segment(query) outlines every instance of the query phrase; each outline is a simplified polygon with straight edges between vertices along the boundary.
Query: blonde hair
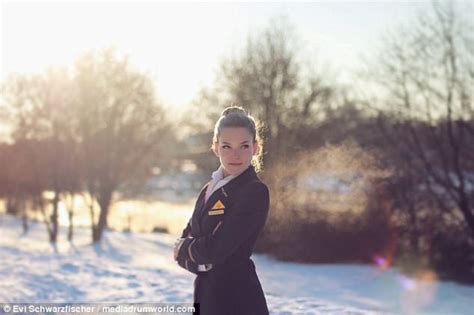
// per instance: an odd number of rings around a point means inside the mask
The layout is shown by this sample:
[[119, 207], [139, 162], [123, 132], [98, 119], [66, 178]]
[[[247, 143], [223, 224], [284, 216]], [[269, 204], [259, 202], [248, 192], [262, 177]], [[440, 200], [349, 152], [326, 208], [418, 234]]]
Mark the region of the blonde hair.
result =
[[224, 109], [216, 123], [214, 129], [213, 141], [213, 145], [217, 143], [220, 136], [224, 128], [233, 127], [240, 127], [244, 128], [248, 130], [252, 136], [254, 144], [258, 144], [260, 148], [259, 152], [252, 158], [252, 164], [257, 172], [261, 172], [263, 165], [263, 142], [260, 134], [263, 127], [261, 123], [255, 120], [255, 118], [246, 112], [245, 109], [239, 106], [231, 106]]

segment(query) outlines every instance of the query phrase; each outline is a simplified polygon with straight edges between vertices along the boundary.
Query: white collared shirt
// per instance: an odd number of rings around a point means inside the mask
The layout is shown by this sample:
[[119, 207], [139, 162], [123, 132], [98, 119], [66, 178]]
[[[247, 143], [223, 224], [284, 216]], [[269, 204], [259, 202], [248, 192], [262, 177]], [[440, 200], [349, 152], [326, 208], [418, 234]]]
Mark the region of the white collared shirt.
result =
[[239, 175], [231, 175], [224, 177], [224, 174], [222, 165], [220, 165], [218, 169], [212, 173], [212, 179], [208, 186], [206, 190], [205, 201], [206, 202], [214, 191], [218, 190], [220, 188]]

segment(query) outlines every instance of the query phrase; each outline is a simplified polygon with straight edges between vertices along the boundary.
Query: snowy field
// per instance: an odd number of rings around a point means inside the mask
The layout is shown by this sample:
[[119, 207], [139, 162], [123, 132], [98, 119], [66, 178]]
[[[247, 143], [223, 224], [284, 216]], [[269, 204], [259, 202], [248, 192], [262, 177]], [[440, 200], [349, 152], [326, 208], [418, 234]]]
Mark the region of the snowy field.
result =
[[[26, 235], [21, 235], [21, 222], [4, 214], [0, 219], [0, 303], [78, 302], [163, 303], [192, 303], [192, 285], [194, 276], [178, 267], [172, 259], [172, 245], [176, 237], [165, 234], [148, 234], [109, 232], [101, 245], [90, 246], [90, 231], [85, 229], [76, 231], [74, 246], [65, 241], [65, 228], [61, 232], [59, 244], [54, 248], [48, 243], [44, 226], [39, 223], [31, 223], [31, 231]], [[449, 282], [439, 282], [428, 276], [423, 280], [412, 279], [400, 274], [394, 269], [380, 270], [374, 266], [356, 265], [315, 265], [280, 262], [266, 255], [253, 255], [267, 299], [272, 314], [474, 314], [474, 286], [467, 286]]]

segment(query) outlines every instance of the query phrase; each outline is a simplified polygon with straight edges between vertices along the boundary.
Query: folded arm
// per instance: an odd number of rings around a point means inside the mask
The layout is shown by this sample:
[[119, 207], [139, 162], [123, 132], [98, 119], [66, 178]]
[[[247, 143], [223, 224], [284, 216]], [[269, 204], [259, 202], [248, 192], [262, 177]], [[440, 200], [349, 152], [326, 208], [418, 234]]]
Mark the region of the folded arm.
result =
[[222, 263], [244, 243], [250, 237], [261, 230], [265, 223], [268, 211], [269, 203], [269, 193], [267, 187], [260, 182], [256, 182], [247, 188], [245, 195], [230, 208], [225, 211], [230, 211], [226, 215], [221, 224], [213, 233], [203, 237], [197, 238], [186, 238], [183, 242], [178, 253], [178, 260], [189, 260], [196, 264], [217, 264]]

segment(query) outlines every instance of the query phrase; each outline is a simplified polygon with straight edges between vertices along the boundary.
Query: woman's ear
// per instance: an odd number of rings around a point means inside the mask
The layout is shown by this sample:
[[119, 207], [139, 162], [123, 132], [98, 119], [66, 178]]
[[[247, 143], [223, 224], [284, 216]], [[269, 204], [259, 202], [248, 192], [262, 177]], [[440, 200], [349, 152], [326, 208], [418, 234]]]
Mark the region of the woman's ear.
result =
[[255, 155], [259, 153], [260, 149], [260, 145], [256, 142], [254, 144], [253, 151], [253, 155]]
[[218, 148], [218, 142], [214, 142], [212, 146], [212, 149], [214, 153], [217, 157], [219, 157]]

